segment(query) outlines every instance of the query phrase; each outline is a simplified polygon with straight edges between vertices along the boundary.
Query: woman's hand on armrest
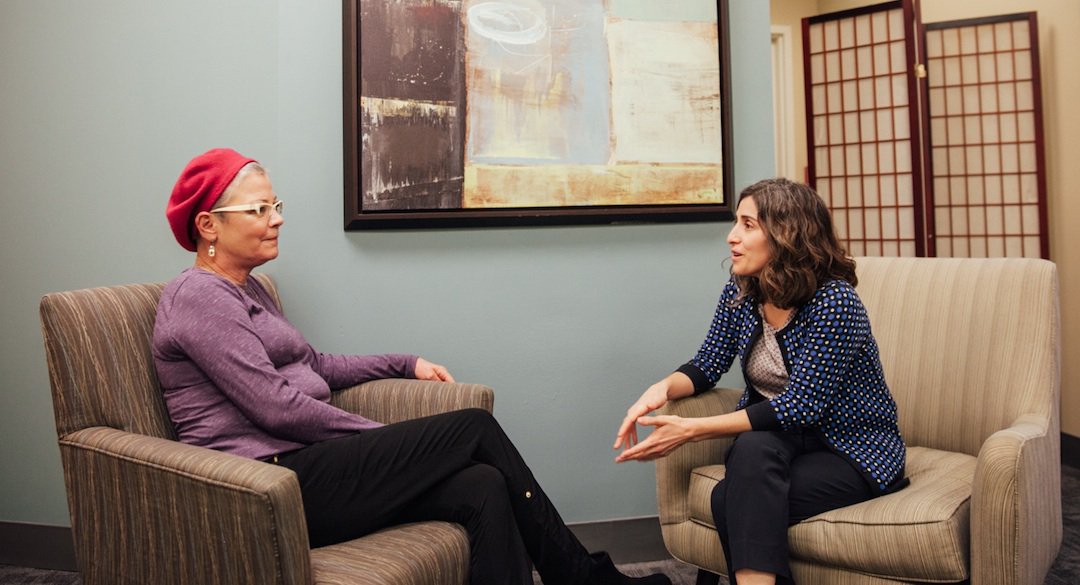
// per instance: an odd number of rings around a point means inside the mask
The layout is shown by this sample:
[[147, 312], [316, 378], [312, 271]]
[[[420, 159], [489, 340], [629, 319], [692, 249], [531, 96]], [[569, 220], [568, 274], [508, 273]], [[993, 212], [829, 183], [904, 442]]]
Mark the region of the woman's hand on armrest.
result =
[[421, 357], [417, 359], [414, 369], [415, 378], [421, 380], [452, 382], [456, 381], [444, 366], [430, 362]]

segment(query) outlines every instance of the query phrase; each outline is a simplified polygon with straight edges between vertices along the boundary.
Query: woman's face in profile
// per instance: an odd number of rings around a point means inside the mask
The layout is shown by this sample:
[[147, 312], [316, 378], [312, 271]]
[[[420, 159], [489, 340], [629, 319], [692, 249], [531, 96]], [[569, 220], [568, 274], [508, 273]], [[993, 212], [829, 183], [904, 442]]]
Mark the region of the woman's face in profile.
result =
[[732, 273], [738, 276], [750, 277], [758, 275], [770, 260], [770, 251], [767, 236], [758, 219], [758, 210], [753, 197], [746, 197], [741, 200], [736, 211], [736, 217], [735, 224], [728, 236], [727, 241], [731, 249]]
[[[246, 211], [231, 213], [226, 221], [219, 222], [219, 235], [216, 245], [218, 254], [226, 254], [237, 263], [253, 268], [277, 257], [279, 229], [284, 222], [282, 215], [270, 209], [263, 217], [259, 217], [255, 211]], [[269, 179], [264, 175], [257, 173], [250, 173], [238, 184], [235, 193], [226, 204], [230, 206], [259, 203], [274, 204], [277, 200]]]

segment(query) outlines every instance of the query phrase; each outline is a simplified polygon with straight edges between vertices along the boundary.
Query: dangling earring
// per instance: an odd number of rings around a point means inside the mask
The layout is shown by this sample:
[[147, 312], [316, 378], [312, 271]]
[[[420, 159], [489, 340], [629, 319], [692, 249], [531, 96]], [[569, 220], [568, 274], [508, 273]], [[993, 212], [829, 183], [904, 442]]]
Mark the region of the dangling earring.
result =
[[214, 243], [209, 244], [208, 252], [208, 256], [210, 257], [214, 257], [216, 253]]

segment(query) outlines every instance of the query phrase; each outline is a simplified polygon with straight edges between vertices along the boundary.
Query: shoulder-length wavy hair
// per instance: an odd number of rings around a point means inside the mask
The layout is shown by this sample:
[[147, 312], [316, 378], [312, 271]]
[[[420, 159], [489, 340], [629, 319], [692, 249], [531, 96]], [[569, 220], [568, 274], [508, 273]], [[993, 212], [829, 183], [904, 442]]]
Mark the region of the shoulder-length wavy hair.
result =
[[735, 276], [740, 298], [750, 296], [761, 302], [769, 302], [781, 308], [797, 308], [809, 301], [823, 282], [830, 280], [844, 280], [856, 286], [855, 262], [840, 244], [834, 228], [830, 213], [820, 196], [807, 185], [779, 178], [759, 181], [742, 191], [739, 198], [740, 203], [746, 198], [753, 198], [758, 210], [758, 222], [767, 237], [770, 254], [770, 262], [755, 276]]

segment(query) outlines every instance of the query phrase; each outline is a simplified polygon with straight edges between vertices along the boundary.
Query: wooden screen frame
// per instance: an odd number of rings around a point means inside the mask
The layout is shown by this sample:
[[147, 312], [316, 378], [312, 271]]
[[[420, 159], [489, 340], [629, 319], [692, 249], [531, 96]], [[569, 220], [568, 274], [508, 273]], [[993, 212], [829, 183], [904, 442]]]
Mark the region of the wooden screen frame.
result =
[[[1036, 172], [1037, 204], [1039, 228], [1039, 257], [1049, 259], [1049, 245], [1045, 148], [1045, 137], [1041, 87], [1042, 83], [1040, 62], [1037, 13], [1033, 12], [1018, 13], [922, 24], [920, 34], [921, 45], [926, 53], [928, 31], [934, 31], [1020, 21], [1027, 21], [1030, 33], [1031, 71]], [[937, 253], [936, 199], [937, 194], [932, 182], [934, 178], [931, 133], [931, 107], [930, 84], [928, 78], [923, 85], [921, 95], [926, 113], [923, 117], [923, 129], [926, 145], [924, 156], [928, 213], [926, 219], [928, 230], [928, 254], [935, 257]], [[1007, 238], [1009, 234], [1002, 233], [993, 236]], [[977, 237], [967, 234], [968, 238]], [[924, 56], [929, 61], [929, 55]]]

